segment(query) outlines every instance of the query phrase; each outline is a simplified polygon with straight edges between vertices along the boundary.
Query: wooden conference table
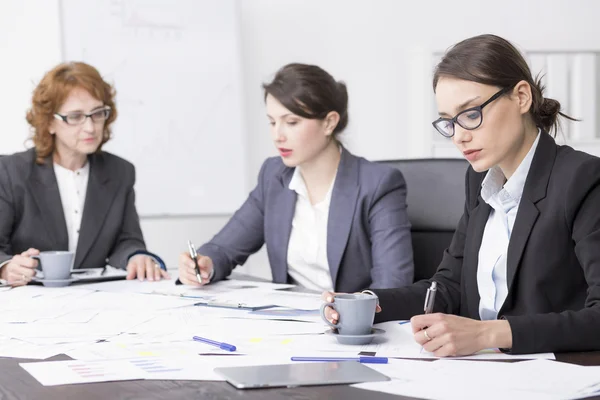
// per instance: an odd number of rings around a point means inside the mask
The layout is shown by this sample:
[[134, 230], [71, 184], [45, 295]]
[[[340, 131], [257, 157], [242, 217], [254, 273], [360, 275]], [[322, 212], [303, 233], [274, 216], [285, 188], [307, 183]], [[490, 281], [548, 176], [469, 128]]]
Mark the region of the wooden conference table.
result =
[[[225, 382], [187, 381], [153, 381], [147, 380], [97, 383], [44, 387], [17, 364], [27, 360], [0, 358], [0, 398], [4, 400], [23, 399], [83, 399], [88, 400], [103, 399], [216, 399], [223, 400], [234, 399], [255, 400], [296, 399], [300, 400], [319, 399], [362, 400], [366, 399], [377, 400], [407, 398], [378, 392], [361, 390], [347, 386], [326, 386], [283, 389], [268, 389], [238, 390]], [[590, 352], [588, 353], [570, 353], [556, 354], [557, 360], [582, 365], [600, 365], [600, 352]], [[67, 356], [61, 355], [48, 360], [67, 360]], [[591, 399], [600, 399], [599, 395]]]

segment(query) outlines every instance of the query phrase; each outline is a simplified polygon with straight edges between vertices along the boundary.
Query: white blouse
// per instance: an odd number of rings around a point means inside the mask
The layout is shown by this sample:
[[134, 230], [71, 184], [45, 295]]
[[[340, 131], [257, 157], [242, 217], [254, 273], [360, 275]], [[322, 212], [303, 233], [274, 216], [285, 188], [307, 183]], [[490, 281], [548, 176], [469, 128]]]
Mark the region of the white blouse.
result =
[[84, 167], [75, 171], [72, 171], [54, 163], [54, 170], [56, 177], [60, 194], [68, 235], [68, 250], [75, 252], [77, 247], [82, 216], [84, 207], [89, 176], [89, 163], [86, 163]]
[[333, 285], [327, 257], [327, 230], [329, 209], [335, 178], [333, 180], [324, 200], [314, 205], [311, 204], [306, 186], [300, 171], [300, 167], [296, 167], [288, 188], [297, 192], [297, 197], [287, 254], [288, 272], [297, 283], [307, 288], [320, 291], [333, 290]]

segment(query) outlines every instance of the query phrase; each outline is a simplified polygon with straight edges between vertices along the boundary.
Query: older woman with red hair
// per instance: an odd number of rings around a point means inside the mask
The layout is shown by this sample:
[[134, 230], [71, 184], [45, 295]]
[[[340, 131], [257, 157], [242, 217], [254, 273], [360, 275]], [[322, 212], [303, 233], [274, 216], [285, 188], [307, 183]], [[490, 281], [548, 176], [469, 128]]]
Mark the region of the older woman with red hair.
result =
[[0, 278], [14, 286], [25, 285], [34, 276], [38, 261], [30, 257], [47, 250], [66, 250], [75, 252], [73, 269], [110, 266], [127, 269], [127, 279], [156, 280], [168, 277], [164, 264], [160, 258], [146, 250], [135, 205], [135, 167], [127, 161], [102, 150], [102, 146], [111, 138], [111, 126], [118, 115], [114, 100], [115, 92], [94, 67], [81, 62], [71, 62], [58, 65], [46, 74], [33, 92], [32, 104], [26, 118], [32, 129], [34, 147], [26, 151], [0, 158]]

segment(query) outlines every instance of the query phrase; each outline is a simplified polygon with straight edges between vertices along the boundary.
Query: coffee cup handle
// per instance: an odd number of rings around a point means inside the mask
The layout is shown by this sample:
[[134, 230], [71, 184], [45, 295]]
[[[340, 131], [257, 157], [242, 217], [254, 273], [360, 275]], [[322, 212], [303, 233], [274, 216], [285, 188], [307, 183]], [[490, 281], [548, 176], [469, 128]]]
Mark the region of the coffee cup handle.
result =
[[334, 324], [329, 321], [325, 316], [325, 309], [326, 307], [330, 307], [334, 309], [335, 311], [335, 305], [332, 301], [327, 303], [323, 303], [321, 306], [320, 311], [320, 315], [323, 321], [328, 325], [332, 327], [337, 329], [339, 326], [339, 322], [338, 324]]
[[37, 269], [40, 270], [41, 270], [41, 259], [39, 255], [33, 255], [29, 256], [30, 258], [38, 260], [38, 264]]

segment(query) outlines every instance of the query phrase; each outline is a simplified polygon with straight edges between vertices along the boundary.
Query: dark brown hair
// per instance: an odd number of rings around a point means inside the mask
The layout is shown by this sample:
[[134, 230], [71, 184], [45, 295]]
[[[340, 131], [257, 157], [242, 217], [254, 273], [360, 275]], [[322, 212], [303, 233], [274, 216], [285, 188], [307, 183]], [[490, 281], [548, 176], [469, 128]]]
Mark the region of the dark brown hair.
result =
[[521, 81], [526, 81], [531, 86], [532, 96], [532, 104], [529, 112], [535, 124], [546, 132], [556, 134], [560, 126], [558, 118], [559, 115], [571, 120], [576, 120], [561, 112], [561, 105], [556, 99], [544, 98], [543, 93], [545, 89], [541, 82], [540, 74], [534, 79], [527, 63], [519, 51], [508, 41], [495, 35], [485, 34], [464, 40], [456, 44], [448, 50], [434, 70], [433, 87], [435, 93], [439, 78], [448, 77], [504, 88], [508, 88], [514, 86]]
[[340, 119], [333, 132], [334, 137], [346, 128], [348, 121], [348, 95], [346, 85], [342, 82], [338, 82], [328, 73], [318, 66], [295, 63], [284, 66], [277, 72], [272, 82], [263, 84], [265, 101], [269, 93], [280, 102], [286, 109], [299, 116], [311, 119], [324, 119], [330, 111], [335, 111], [340, 115]]
[[99, 73], [94, 67], [82, 62], [70, 62], [60, 64], [46, 74], [35, 89], [32, 98], [32, 105], [25, 116], [32, 129], [34, 145], [36, 150], [36, 159], [37, 163], [43, 163], [45, 158], [52, 154], [55, 148], [55, 136], [50, 134], [49, 130], [55, 114], [74, 88], [82, 88], [111, 109], [110, 115], [104, 124], [103, 137], [98, 150], [111, 138], [111, 125], [117, 117], [117, 111], [114, 101], [115, 91], [113, 87], [104, 81]]

